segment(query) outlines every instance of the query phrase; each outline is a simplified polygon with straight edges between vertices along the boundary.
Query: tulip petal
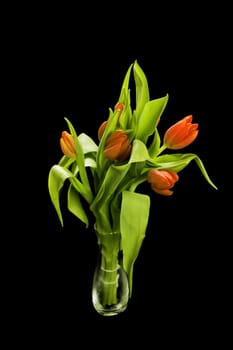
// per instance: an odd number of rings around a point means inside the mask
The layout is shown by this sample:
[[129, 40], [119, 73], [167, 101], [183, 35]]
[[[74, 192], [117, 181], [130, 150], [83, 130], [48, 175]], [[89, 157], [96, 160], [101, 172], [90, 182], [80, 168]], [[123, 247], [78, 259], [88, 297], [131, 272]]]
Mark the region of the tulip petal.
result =
[[157, 187], [151, 186], [153, 191], [161, 195], [170, 196], [173, 194], [173, 193], [174, 192], [169, 189], [158, 189]]

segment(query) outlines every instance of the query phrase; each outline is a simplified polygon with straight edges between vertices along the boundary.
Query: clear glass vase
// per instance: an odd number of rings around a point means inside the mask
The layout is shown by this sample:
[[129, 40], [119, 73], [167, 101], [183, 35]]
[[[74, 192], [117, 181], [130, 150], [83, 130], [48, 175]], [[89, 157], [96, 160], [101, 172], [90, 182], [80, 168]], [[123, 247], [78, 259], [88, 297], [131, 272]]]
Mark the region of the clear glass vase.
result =
[[92, 302], [95, 309], [98, 313], [104, 316], [112, 316], [117, 315], [122, 312], [127, 308], [129, 297], [129, 286], [128, 277], [123, 268], [122, 261], [122, 253], [120, 249], [120, 234], [117, 233], [101, 234], [97, 232], [99, 252], [93, 278], [92, 293]]

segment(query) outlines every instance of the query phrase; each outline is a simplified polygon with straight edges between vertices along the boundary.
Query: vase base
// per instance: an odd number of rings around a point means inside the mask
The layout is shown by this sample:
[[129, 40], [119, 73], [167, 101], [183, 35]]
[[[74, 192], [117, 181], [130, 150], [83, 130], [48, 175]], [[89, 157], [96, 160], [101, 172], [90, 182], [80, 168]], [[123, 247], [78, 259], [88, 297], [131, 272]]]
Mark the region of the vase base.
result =
[[103, 305], [101, 305], [97, 302], [96, 301], [94, 297], [93, 299], [93, 305], [95, 309], [100, 315], [105, 316], [114, 316], [119, 314], [126, 310], [127, 306], [127, 304], [120, 304], [120, 303], [116, 305], [112, 305], [103, 307]]

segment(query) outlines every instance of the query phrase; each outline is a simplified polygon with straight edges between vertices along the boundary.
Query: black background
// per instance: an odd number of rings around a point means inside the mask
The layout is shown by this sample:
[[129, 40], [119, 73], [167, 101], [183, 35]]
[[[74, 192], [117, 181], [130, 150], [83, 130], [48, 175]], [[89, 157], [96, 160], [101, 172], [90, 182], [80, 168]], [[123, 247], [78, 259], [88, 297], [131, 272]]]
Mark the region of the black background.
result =
[[[182, 16], [179, 10], [174, 16], [171, 7], [168, 15], [166, 9], [134, 8], [127, 14], [120, 6], [101, 16], [82, 11], [77, 11], [77, 18], [70, 8], [65, 15], [58, 14], [57, 9], [41, 16], [31, 38], [26, 62], [30, 62], [29, 85], [33, 91], [33, 102], [30, 106], [32, 117], [30, 127], [36, 131], [36, 144], [40, 145], [34, 174], [38, 176], [37, 197], [33, 191], [33, 198], [27, 208], [29, 213], [33, 212], [25, 245], [24, 263], [18, 277], [20, 294], [16, 298], [16, 311], [13, 318], [16, 325], [21, 322], [23, 329], [18, 336], [25, 340], [29, 332], [35, 343], [44, 342], [47, 336], [47, 343], [72, 341], [75, 347], [81, 344], [82, 340], [106, 347], [122, 341], [122, 335], [126, 341], [154, 339], [155, 346], [161, 341], [181, 344], [187, 339], [188, 344], [198, 344], [201, 338], [207, 344], [210, 339], [220, 341], [228, 329], [224, 321], [227, 308], [228, 282], [227, 273], [229, 264], [228, 243], [230, 233], [226, 221], [226, 184], [223, 174], [223, 143], [223, 135], [226, 131], [226, 116], [223, 111], [228, 92], [229, 47], [226, 38], [228, 31], [226, 22], [219, 28], [216, 8], [213, 16], [190, 7]], [[139, 190], [151, 196], [151, 209], [146, 237], [135, 265], [133, 294], [126, 311], [118, 316], [104, 317], [97, 314], [91, 303], [91, 285], [98, 251], [95, 237], [92, 227], [87, 228], [66, 210], [63, 202], [64, 228], [61, 227], [49, 197], [47, 186], [49, 168], [58, 162], [62, 155], [59, 145], [61, 131], [68, 128], [63, 117], [68, 117], [79, 133], [84, 132], [97, 141], [97, 129], [101, 122], [107, 118], [109, 107], [113, 108], [118, 98], [123, 78], [129, 66], [136, 59], [147, 76], [151, 99], [169, 94], [169, 100], [160, 123], [161, 136], [169, 126], [189, 114], [193, 114], [193, 122], [199, 123], [199, 137], [183, 151], [196, 153], [202, 160], [210, 177], [217, 187], [217, 191], [206, 182], [195, 163], [191, 163], [181, 172], [172, 197], [162, 197], [152, 192], [148, 184], [141, 186]]]

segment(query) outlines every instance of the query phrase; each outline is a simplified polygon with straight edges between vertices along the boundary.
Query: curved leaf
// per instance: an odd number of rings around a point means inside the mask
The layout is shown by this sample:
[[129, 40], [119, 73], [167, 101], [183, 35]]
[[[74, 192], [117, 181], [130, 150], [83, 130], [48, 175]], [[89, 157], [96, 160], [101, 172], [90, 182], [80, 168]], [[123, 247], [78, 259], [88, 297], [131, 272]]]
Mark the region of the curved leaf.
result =
[[152, 166], [153, 166], [158, 169], [169, 169], [178, 172], [182, 170], [194, 159], [207, 182], [213, 187], [217, 189], [216, 185], [213, 183], [208, 174], [201, 159], [195, 154], [191, 153], [183, 154], [178, 153], [176, 154], [162, 155], [154, 159], [154, 162], [147, 162]]
[[78, 139], [82, 148], [84, 154], [93, 152], [97, 152], [98, 148], [98, 147], [91, 137], [90, 137], [84, 133], [81, 133], [78, 137]]
[[62, 226], [63, 226], [63, 220], [61, 211], [60, 206], [60, 192], [63, 186], [66, 179], [70, 176], [69, 172], [67, 172], [67, 170], [62, 167], [58, 165], [53, 165], [49, 172], [48, 179], [48, 188], [51, 200], [54, 206]]
[[48, 178], [48, 188], [51, 200], [54, 206], [62, 226], [63, 226], [63, 220], [60, 207], [60, 193], [65, 181], [68, 179], [74, 187], [76, 191], [78, 191], [88, 202], [90, 201], [89, 194], [89, 193], [82, 184], [75, 176], [72, 172], [67, 169], [62, 167], [59, 165], [54, 165], [50, 170]]

